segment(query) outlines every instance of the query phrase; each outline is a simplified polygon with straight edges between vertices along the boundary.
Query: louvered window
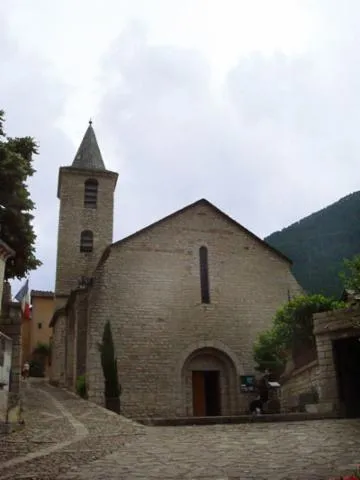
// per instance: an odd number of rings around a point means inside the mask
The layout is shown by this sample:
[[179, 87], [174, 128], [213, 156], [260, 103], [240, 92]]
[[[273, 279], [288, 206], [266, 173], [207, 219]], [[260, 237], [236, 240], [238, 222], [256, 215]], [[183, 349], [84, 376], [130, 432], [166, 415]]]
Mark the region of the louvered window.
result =
[[93, 250], [93, 232], [89, 230], [86, 230], [81, 233], [80, 246], [80, 251], [83, 252], [92, 252]]
[[87, 208], [96, 208], [97, 206], [98, 183], [98, 181], [94, 179], [90, 179], [85, 181], [84, 202], [84, 207]]

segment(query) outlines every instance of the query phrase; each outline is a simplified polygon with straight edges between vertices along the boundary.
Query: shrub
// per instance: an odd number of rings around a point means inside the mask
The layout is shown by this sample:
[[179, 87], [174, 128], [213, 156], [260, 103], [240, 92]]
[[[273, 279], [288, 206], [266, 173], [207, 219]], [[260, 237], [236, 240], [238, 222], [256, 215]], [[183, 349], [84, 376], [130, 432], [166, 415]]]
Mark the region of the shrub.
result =
[[344, 303], [317, 294], [299, 296], [290, 301], [277, 311], [274, 318], [272, 327], [268, 330], [260, 334], [254, 345], [254, 359], [257, 364], [257, 369], [261, 371], [268, 369], [273, 372], [282, 373], [286, 363], [291, 354], [296, 355], [305, 350], [316, 350], [315, 339], [313, 332], [313, 314], [345, 307]]
[[120, 413], [120, 398], [121, 388], [118, 380], [117, 361], [115, 354], [113, 341], [110, 322], [109, 321], [105, 324], [102, 342], [99, 346], [101, 357], [101, 361], [105, 383], [104, 388], [105, 403], [107, 408], [116, 412], [116, 413]]
[[85, 399], [87, 399], [87, 388], [85, 375], [82, 375], [78, 377], [76, 381], [76, 391], [79, 396]]
[[49, 356], [51, 352], [50, 351], [50, 347], [48, 344], [40, 342], [38, 342], [37, 346], [34, 348], [33, 353], [35, 355]]

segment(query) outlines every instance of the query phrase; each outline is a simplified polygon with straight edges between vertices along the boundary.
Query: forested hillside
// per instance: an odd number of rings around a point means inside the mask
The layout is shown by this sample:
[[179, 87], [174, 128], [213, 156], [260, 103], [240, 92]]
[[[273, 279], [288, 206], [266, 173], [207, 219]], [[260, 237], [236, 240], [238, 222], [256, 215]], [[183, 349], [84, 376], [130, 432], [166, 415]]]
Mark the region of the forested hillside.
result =
[[360, 192], [356, 192], [343, 198], [337, 202], [307, 217], [292, 225], [265, 238], [268, 243], [289, 257], [293, 262], [293, 271], [297, 279], [306, 291], [310, 293], [321, 293], [338, 297], [341, 293], [343, 288], [338, 274], [343, 268], [343, 258], [349, 258], [360, 253]]

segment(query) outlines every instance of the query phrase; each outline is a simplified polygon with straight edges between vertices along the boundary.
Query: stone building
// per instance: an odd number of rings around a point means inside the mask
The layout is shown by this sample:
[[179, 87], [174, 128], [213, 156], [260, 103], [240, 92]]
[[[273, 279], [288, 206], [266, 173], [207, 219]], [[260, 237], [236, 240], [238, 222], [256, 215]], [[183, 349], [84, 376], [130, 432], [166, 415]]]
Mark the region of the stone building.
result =
[[[315, 314], [313, 318], [314, 324], [314, 333], [316, 341], [316, 359], [298, 369], [291, 369], [282, 379], [282, 401], [284, 410], [305, 410], [309, 409], [323, 413], [335, 412], [341, 416], [352, 417], [360, 417], [360, 304], [358, 298], [356, 302], [343, 309]], [[315, 400], [309, 400], [311, 392], [316, 392]]]
[[292, 296], [302, 291], [291, 273], [291, 261], [206, 200], [202, 199], [117, 242], [112, 243], [113, 214], [113, 197], [118, 174], [106, 170], [91, 123], [71, 166], [60, 168], [58, 193], [60, 205], [56, 283], [56, 310], [52, 319], [53, 339], [52, 380], [74, 389], [77, 377], [86, 374], [89, 399], [104, 404], [104, 383], [99, 350], [105, 323], [110, 320], [117, 358], [119, 378], [122, 388], [121, 402], [122, 414], [133, 417], [167, 417], [182, 416], [235, 415], [247, 410], [250, 396], [242, 391], [241, 385], [255, 374], [252, 347], [259, 332], [269, 327], [276, 310]]
[[4, 242], [0, 240], [0, 329], [0, 433], [4, 431], [10, 431], [13, 423], [21, 420], [20, 401], [20, 383], [21, 361], [21, 312], [19, 302], [11, 302], [11, 288], [9, 283], [4, 280], [6, 261], [11, 257], [15, 256], [15, 252]]
[[[51, 319], [54, 311], [54, 292], [48, 291], [32, 290], [30, 295], [31, 315], [30, 320], [23, 317], [21, 329], [22, 343], [22, 364], [27, 361], [33, 364], [42, 364], [35, 369], [39, 372], [43, 371], [44, 375], [48, 376], [48, 359], [40, 355], [34, 355], [34, 351], [40, 346], [50, 346], [52, 334], [52, 328], [48, 325]], [[33, 367], [30, 374], [36, 374]]]

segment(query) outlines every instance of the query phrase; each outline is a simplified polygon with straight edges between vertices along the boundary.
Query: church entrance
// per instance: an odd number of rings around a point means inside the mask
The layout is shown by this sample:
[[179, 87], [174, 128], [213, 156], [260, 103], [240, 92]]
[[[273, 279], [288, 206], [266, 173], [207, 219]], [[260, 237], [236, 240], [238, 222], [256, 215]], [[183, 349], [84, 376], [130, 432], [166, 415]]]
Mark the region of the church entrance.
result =
[[205, 370], [203, 371], [192, 371], [193, 408], [193, 416], [221, 416], [220, 391], [220, 370]]
[[337, 378], [338, 392], [340, 403], [344, 410], [345, 415], [350, 418], [360, 417], [360, 342], [357, 337], [352, 337], [350, 338], [340, 339], [333, 341], [333, 349]]
[[188, 417], [197, 416], [225, 416], [234, 415], [238, 409], [238, 396], [236, 370], [234, 363], [227, 354], [222, 351], [212, 347], [204, 347], [195, 350], [187, 356], [184, 362], [181, 370], [182, 406], [181, 414]]

